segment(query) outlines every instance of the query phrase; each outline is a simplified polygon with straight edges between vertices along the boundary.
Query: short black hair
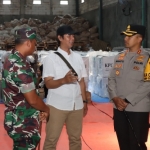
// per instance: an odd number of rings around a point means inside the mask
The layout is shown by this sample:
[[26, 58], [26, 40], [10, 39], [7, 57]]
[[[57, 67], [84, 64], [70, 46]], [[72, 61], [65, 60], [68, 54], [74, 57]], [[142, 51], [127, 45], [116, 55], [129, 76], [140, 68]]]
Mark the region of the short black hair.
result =
[[22, 44], [27, 41], [32, 41], [34, 39], [15, 39], [15, 45], [19, 45]]
[[28, 40], [29, 39], [15, 39], [15, 45], [19, 45], [24, 43], [24, 42]]

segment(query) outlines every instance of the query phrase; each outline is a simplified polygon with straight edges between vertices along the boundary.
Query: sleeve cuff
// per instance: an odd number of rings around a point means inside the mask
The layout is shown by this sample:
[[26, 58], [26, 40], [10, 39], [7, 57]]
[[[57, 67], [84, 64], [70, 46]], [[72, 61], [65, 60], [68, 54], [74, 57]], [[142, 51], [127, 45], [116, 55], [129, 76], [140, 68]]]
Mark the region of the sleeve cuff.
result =
[[125, 102], [129, 104], [130, 103], [125, 97]]
[[27, 93], [35, 89], [35, 85], [33, 81], [32, 83], [26, 84], [22, 84], [22, 87], [21, 85], [20, 89], [22, 93]]
[[114, 93], [109, 93], [110, 100], [111, 100], [115, 97], [116, 97], [118, 96]]
[[132, 106], [136, 105], [136, 102], [130, 101], [132, 100], [129, 94], [125, 99], [127, 99]]

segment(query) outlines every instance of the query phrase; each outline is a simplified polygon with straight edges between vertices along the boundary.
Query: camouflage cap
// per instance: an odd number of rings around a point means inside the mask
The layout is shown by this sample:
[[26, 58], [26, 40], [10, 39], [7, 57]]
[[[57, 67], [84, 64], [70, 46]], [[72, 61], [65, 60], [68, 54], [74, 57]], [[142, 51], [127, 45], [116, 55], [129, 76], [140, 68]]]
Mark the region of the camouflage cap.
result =
[[34, 39], [39, 41], [39, 37], [37, 36], [36, 31], [31, 28], [22, 28], [15, 31], [15, 37], [16, 41], [18, 39], [30, 39], [30, 40]]

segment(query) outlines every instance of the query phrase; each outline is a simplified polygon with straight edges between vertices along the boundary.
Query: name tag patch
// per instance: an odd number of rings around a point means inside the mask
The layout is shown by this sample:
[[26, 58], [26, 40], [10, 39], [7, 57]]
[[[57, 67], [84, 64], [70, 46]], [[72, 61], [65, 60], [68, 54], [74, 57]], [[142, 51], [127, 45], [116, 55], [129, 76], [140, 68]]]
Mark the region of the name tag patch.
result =
[[116, 60], [116, 62], [124, 62], [124, 60]]
[[143, 65], [143, 62], [135, 61], [134, 60], [134, 64], [138, 64]]

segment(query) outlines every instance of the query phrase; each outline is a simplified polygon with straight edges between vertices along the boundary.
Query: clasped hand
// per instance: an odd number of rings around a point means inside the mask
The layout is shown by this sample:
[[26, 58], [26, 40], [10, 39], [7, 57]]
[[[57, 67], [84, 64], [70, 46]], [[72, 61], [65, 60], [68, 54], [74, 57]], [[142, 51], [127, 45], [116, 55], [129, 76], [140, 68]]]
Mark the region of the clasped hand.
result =
[[122, 111], [127, 107], [128, 103], [127, 103], [122, 99], [118, 97], [116, 97], [112, 99], [114, 103], [118, 110]]

